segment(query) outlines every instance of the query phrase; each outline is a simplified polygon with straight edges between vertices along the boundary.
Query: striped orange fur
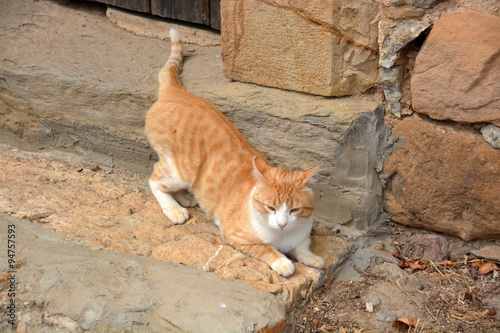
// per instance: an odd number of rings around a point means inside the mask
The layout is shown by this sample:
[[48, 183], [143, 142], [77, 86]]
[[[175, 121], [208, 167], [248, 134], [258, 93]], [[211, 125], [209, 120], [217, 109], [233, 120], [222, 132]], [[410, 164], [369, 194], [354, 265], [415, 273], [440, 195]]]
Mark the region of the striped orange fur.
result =
[[316, 168], [306, 172], [288, 171], [272, 167], [266, 159], [252, 147], [232, 123], [211, 103], [185, 90], [180, 83], [178, 76], [182, 62], [182, 38], [175, 29], [170, 29], [172, 49], [169, 59], [159, 73], [159, 86], [158, 98], [147, 114], [146, 121], [146, 130], [149, 140], [160, 157], [149, 180], [151, 189], [166, 216], [175, 224], [184, 223], [190, 216], [185, 208], [199, 204], [200, 208], [210, 215], [221, 229], [223, 241], [247, 254], [262, 260], [284, 277], [294, 273], [294, 264], [283, 254], [288, 254], [308, 266], [323, 268], [324, 260], [309, 250], [314, 204], [313, 188], [315, 183]]

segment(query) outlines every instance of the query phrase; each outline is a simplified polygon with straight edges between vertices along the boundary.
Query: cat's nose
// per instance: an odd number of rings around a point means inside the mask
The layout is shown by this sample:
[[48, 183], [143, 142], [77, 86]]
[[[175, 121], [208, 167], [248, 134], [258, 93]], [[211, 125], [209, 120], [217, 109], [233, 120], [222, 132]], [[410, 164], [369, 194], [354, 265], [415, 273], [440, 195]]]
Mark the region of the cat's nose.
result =
[[279, 215], [277, 219], [277, 224], [280, 228], [282, 230], [285, 228], [288, 222], [288, 220], [286, 216], [281, 216]]
[[280, 228], [282, 230], [285, 228], [288, 223], [288, 217], [285, 213], [278, 211], [276, 215], [276, 223]]

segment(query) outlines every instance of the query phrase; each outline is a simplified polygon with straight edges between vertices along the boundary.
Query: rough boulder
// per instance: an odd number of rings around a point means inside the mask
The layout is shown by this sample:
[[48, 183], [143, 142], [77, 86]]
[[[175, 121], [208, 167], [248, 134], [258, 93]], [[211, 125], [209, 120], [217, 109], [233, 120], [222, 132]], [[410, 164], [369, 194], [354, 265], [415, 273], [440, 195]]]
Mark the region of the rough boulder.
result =
[[385, 194], [386, 205], [391, 212], [393, 221], [410, 226], [443, 232], [458, 236], [465, 240], [500, 237], [500, 172], [500, 152], [491, 146], [484, 140], [479, 132], [464, 125], [438, 122], [421, 116], [406, 118], [393, 128], [394, 152], [386, 161], [383, 172], [389, 176]]
[[449, 119], [461, 123], [480, 123], [487, 122], [500, 126], [500, 17], [474, 11], [467, 11], [447, 15], [440, 19], [432, 30], [416, 59], [414, 74], [411, 81], [412, 107], [418, 112], [439, 120]]

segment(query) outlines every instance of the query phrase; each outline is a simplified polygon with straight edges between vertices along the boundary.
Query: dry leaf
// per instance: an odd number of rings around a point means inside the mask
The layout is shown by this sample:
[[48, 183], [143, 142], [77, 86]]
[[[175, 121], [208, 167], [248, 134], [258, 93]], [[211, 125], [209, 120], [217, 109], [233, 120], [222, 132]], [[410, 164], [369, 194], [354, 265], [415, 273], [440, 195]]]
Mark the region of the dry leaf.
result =
[[419, 269], [423, 270], [423, 269], [427, 268], [425, 267], [427, 266], [419, 261], [416, 261], [410, 265], [410, 268], [415, 269], [413, 270]]
[[423, 323], [416, 319], [408, 317], [404, 317], [399, 319], [398, 319], [392, 323], [392, 327], [396, 329], [401, 330], [405, 329], [406, 330], [410, 328], [417, 328], [417, 326], [421, 326]]
[[448, 265], [453, 266], [453, 263], [452, 262], [448, 260], [445, 260], [440, 263], [443, 265]]
[[483, 261], [479, 259], [475, 259], [477, 260], [473, 260], [469, 262], [471, 265], [479, 268], [483, 263]]
[[426, 268], [426, 265], [422, 263], [421, 262], [420, 260], [412, 261], [413, 260], [410, 260], [406, 261], [402, 261], [400, 265], [400, 268], [405, 269], [405, 268], [409, 268], [412, 270], [422, 270]]
[[417, 270], [418, 269], [422, 270], [426, 268], [426, 265], [420, 262], [420, 260], [416, 260], [418, 261], [408, 262], [408, 267], [413, 270]]
[[484, 275], [489, 273], [493, 271], [497, 271], [500, 270], [500, 269], [495, 263], [491, 262], [484, 262], [478, 269], [478, 274]]

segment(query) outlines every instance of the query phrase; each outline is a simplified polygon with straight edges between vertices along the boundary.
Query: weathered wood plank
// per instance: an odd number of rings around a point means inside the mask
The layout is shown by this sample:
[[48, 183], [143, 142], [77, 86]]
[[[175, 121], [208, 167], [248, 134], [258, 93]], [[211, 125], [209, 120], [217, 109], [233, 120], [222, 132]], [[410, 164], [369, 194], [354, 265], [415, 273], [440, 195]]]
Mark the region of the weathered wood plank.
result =
[[149, 13], [166, 18], [170, 18], [178, 20], [206, 25], [218, 30], [221, 30], [220, 7], [220, 0], [89, 0], [103, 3], [114, 6], [140, 12]]
[[172, 0], [151, 0], [151, 14], [167, 18], [172, 18]]
[[221, 30], [221, 23], [220, 4], [220, 0], [211, 0], [211, 27], [214, 29]]
[[210, 25], [211, 9], [210, 4], [210, 0], [172, 0], [172, 18], [185, 21], [207, 25]]
[[141, 12], [147, 13], [151, 13], [151, 9], [150, 0], [98, 0], [98, 2], [99, 2], [111, 5], [118, 7]]

